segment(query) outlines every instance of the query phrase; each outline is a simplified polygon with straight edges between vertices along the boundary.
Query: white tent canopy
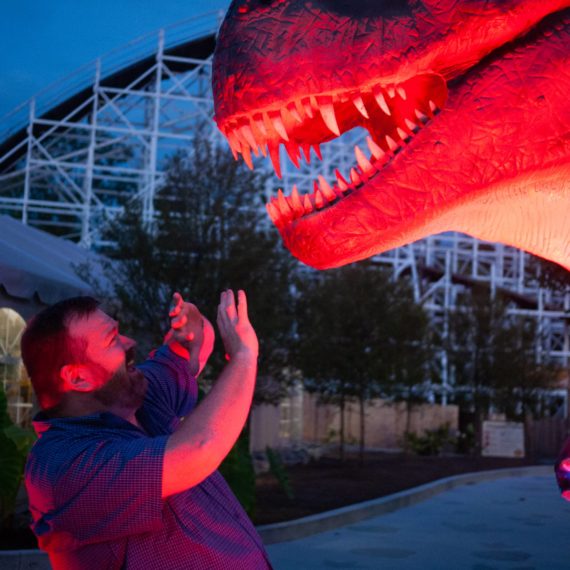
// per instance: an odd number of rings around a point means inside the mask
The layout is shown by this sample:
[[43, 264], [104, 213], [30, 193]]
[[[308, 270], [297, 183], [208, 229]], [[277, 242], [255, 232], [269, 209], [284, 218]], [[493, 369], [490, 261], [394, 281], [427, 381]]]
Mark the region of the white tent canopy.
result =
[[48, 305], [72, 296], [93, 294], [92, 288], [75, 273], [74, 266], [84, 263], [97, 261], [95, 255], [73, 243], [26, 225], [8, 216], [0, 216], [0, 304], [22, 310], [22, 306], [35, 305], [36, 311], [43, 305]]

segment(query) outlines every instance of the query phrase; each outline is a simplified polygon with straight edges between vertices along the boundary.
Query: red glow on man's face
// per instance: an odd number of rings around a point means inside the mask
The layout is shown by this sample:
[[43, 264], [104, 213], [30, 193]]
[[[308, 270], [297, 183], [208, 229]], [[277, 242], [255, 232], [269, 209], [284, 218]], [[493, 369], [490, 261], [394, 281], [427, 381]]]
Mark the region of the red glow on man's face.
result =
[[118, 323], [102, 311], [98, 309], [86, 317], [72, 320], [69, 324], [68, 330], [71, 337], [85, 342], [84, 360], [78, 364], [88, 370], [94, 396], [105, 405], [137, 409], [142, 403], [146, 389], [146, 380], [142, 372], [134, 367], [134, 351], [137, 343], [132, 339], [120, 334]]

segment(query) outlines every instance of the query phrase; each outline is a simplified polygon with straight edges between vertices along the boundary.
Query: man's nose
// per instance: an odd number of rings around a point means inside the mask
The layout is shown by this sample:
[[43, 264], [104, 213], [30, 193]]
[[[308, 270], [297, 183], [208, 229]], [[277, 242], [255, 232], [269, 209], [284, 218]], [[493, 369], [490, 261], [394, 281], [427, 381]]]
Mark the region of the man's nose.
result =
[[135, 341], [129, 337], [121, 335], [120, 336], [121, 342], [125, 350], [126, 351], [132, 348], [136, 347], [136, 341]]

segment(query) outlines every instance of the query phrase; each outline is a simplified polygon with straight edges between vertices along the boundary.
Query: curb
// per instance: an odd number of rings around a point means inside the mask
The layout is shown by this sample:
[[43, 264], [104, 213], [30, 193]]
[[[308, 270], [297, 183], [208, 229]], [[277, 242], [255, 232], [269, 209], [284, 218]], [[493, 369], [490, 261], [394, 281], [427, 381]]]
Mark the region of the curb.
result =
[[[554, 484], [553, 466], [535, 466], [503, 469], [470, 473], [441, 479], [410, 489], [383, 497], [287, 522], [258, 526], [257, 529], [265, 545], [295, 540], [303, 538], [380, 515], [389, 513], [414, 505], [444, 492], [461, 486], [496, 480], [501, 478], [531, 476], [543, 476], [552, 475]], [[12, 551], [0, 551], [0, 570], [51, 570], [47, 554], [39, 550], [14, 550]]]
[[324, 532], [380, 515], [387, 514], [419, 503], [446, 491], [462, 486], [491, 481], [502, 478], [529, 476], [544, 476], [551, 475], [555, 485], [553, 467], [549, 465], [545, 466], [537, 466], [510, 468], [464, 474], [441, 479], [410, 489], [376, 499], [363, 502], [290, 521], [259, 526], [257, 528], [264, 544], [268, 545], [300, 539], [319, 533]]

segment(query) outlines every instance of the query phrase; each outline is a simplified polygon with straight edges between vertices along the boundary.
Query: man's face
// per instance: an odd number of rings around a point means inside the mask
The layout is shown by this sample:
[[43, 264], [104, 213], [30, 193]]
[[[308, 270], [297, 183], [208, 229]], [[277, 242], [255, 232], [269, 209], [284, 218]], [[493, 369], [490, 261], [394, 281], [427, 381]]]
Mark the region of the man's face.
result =
[[84, 341], [86, 345], [82, 364], [88, 368], [93, 382], [93, 394], [100, 402], [109, 407], [136, 410], [142, 405], [147, 387], [147, 382], [142, 372], [134, 367], [134, 354], [136, 345], [135, 341], [119, 333], [117, 322], [102, 311], [98, 309], [86, 317], [78, 319], [73, 319], [68, 326], [69, 335], [75, 339]]

